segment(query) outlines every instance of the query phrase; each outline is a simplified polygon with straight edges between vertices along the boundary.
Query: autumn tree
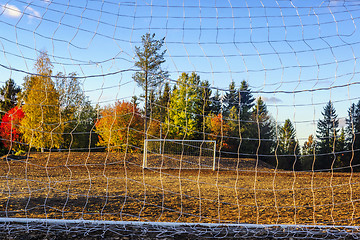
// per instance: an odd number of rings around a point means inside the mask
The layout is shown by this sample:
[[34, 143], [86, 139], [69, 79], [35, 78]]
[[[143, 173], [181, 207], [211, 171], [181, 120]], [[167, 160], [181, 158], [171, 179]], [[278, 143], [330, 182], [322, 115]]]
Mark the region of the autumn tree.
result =
[[148, 107], [148, 95], [150, 90], [152, 90], [158, 86], [160, 82], [164, 80], [168, 76], [168, 72], [163, 70], [161, 66], [165, 61], [164, 56], [167, 50], [161, 51], [163, 46], [165, 38], [158, 40], [155, 39], [155, 34], [146, 33], [141, 39], [141, 46], [136, 46], [135, 49], [135, 59], [136, 57], [135, 66], [140, 70], [133, 75], [134, 80], [137, 84], [143, 88], [145, 95], [145, 105], [144, 107], [145, 111], [145, 115], [144, 128], [145, 138], [147, 138]]
[[186, 73], [182, 73], [177, 82], [177, 84], [172, 93], [170, 101], [169, 116], [167, 117], [167, 121], [169, 125], [169, 132], [171, 136], [181, 139], [182, 138], [191, 139], [198, 138], [198, 132], [202, 131], [200, 127], [198, 115], [199, 117], [202, 113], [203, 108], [201, 98], [201, 90], [198, 86], [201, 84], [200, 80], [200, 76], [195, 73], [193, 73], [190, 75]]
[[329, 169], [333, 166], [333, 162], [335, 161], [333, 154], [332, 154], [335, 150], [338, 133], [338, 129], [339, 121], [337, 117], [336, 111], [331, 101], [329, 101], [324, 108], [322, 112], [323, 119], [319, 119], [317, 126], [317, 152], [318, 156], [315, 164], [317, 169]]
[[96, 132], [99, 136], [98, 146], [106, 147], [107, 150], [112, 151], [130, 152], [137, 151], [141, 151], [142, 139], [141, 129], [143, 125], [143, 120], [140, 111], [136, 105], [132, 103], [123, 101], [122, 102], [118, 101], [113, 105], [108, 106], [101, 110], [100, 117], [97, 121], [95, 126], [96, 128]]
[[18, 102], [18, 96], [17, 96], [21, 90], [22, 89], [18, 86], [16, 84], [13, 79], [10, 79], [5, 82], [5, 85], [0, 88], [0, 118], [8, 111], [16, 106]]
[[11, 109], [2, 117], [0, 127], [0, 134], [3, 143], [6, 148], [11, 150], [11, 149], [16, 151], [22, 148], [21, 142], [22, 138], [22, 135], [20, 131], [21, 126], [20, 125], [21, 120], [24, 118], [24, 113], [20, 107], [16, 106], [15, 107]]
[[21, 129], [25, 141], [31, 146], [42, 151], [46, 148], [56, 148], [61, 147], [63, 127], [62, 123], [59, 98], [59, 94], [56, 90], [55, 85], [52, 79], [53, 66], [46, 52], [41, 52], [34, 67], [37, 75], [33, 75], [24, 79], [25, 80], [23, 89], [25, 94], [22, 95], [24, 104], [22, 108], [25, 114], [25, 116], [21, 122], [22, 127]]
[[211, 131], [208, 137], [209, 140], [215, 140], [216, 142], [216, 149], [219, 150], [228, 150], [229, 145], [228, 145], [226, 136], [227, 137], [229, 130], [229, 126], [224, 119], [221, 113], [217, 115], [212, 114], [208, 116], [207, 121], [207, 125], [208, 127]]
[[296, 138], [296, 132], [294, 127], [290, 120], [291, 119], [286, 119], [283, 126], [280, 127], [279, 132], [279, 144], [277, 148], [277, 152], [279, 167], [286, 170], [301, 170], [301, 164], [299, 156], [300, 154], [299, 144]]

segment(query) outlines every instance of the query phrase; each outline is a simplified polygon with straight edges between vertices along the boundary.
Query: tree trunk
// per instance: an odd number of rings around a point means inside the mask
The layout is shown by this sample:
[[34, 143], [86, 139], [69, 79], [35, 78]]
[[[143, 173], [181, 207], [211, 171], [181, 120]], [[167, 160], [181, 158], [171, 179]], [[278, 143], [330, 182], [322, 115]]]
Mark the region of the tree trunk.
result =
[[145, 118], [144, 131], [144, 135], [146, 141], [147, 138], [147, 117], [148, 113], [147, 115], [148, 105], [148, 74], [146, 70], [145, 75]]

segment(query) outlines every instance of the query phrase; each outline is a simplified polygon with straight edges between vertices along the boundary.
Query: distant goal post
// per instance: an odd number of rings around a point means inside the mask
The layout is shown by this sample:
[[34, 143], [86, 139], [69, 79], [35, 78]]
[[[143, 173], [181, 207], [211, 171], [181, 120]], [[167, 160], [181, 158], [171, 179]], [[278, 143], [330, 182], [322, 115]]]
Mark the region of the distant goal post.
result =
[[143, 168], [160, 169], [209, 169], [216, 170], [216, 141], [210, 140], [190, 140], [168, 139], [145, 139], [144, 143], [143, 164]]

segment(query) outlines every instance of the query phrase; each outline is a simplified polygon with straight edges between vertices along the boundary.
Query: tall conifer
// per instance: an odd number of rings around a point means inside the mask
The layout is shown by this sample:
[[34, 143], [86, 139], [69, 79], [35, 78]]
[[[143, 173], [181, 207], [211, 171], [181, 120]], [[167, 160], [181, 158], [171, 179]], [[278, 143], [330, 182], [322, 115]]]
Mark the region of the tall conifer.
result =
[[338, 134], [338, 128], [339, 122], [337, 114], [335, 109], [331, 101], [329, 101], [324, 108], [322, 114], [323, 118], [318, 121], [316, 135], [318, 140], [317, 145], [317, 154], [318, 154], [315, 165], [317, 169], [330, 169], [332, 165], [333, 161], [335, 161], [334, 157], [332, 154], [333, 151], [335, 151], [336, 141]]

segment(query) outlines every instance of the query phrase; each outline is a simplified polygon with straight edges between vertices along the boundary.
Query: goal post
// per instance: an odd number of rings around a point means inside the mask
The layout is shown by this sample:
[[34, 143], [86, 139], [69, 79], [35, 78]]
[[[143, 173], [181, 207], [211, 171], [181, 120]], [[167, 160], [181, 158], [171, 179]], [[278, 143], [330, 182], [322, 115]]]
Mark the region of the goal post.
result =
[[161, 169], [209, 169], [216, 170], [216, 141], [210, 140], [191, 140], [169, 139], [146, 139], [144, 142], [143, 165], [142, 163], [143, 168]]

